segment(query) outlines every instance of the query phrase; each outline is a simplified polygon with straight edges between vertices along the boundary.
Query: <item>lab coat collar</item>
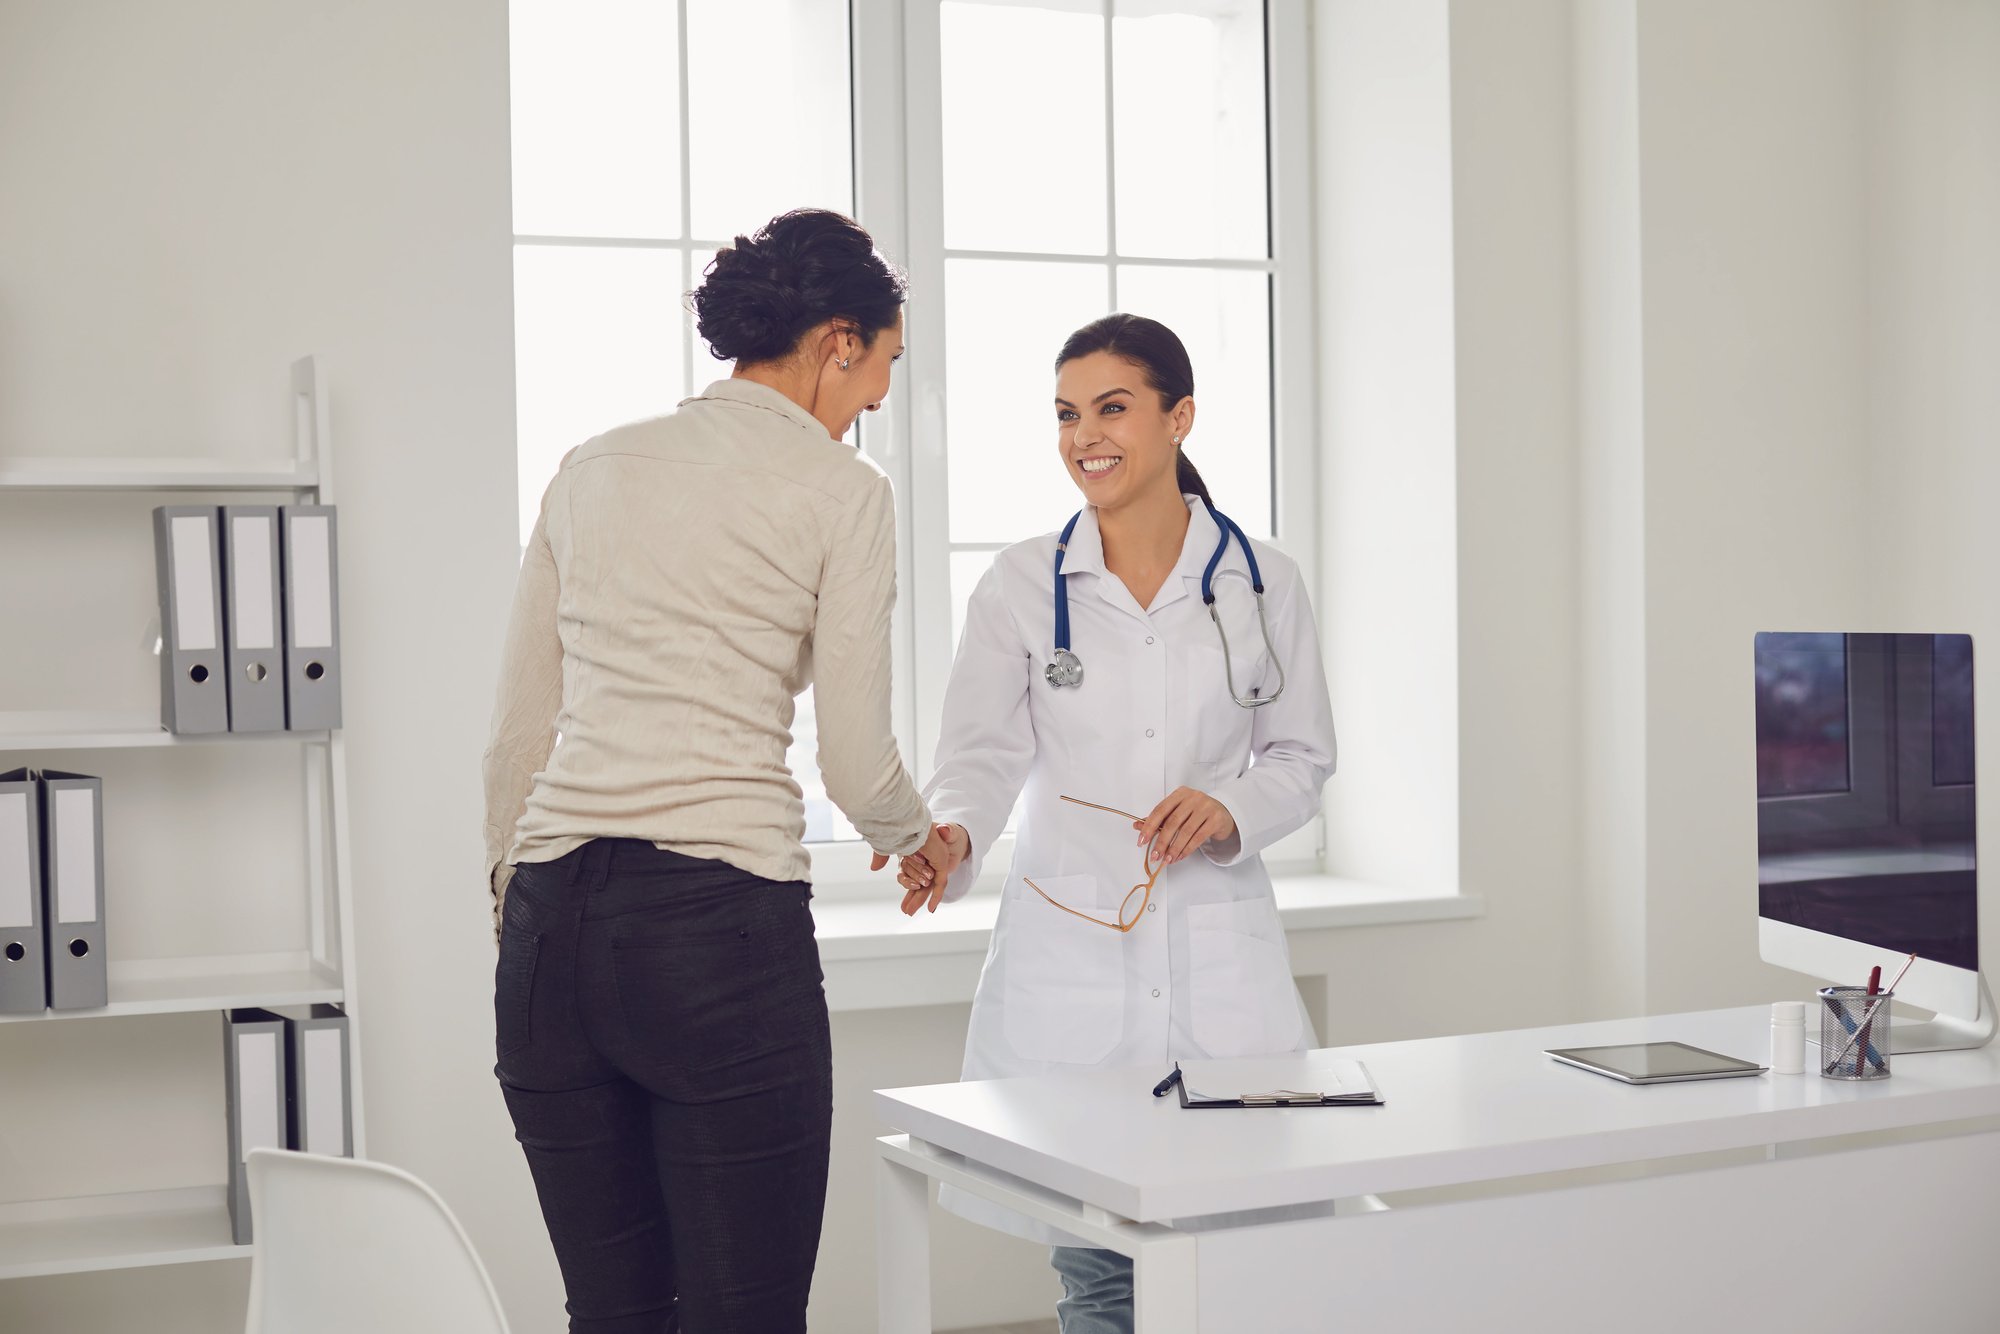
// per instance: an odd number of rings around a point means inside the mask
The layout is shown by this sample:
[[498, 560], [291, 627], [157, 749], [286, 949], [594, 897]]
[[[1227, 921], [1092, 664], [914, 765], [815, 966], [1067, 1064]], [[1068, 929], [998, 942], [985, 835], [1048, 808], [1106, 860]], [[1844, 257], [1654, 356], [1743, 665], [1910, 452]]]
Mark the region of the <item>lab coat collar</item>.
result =
[[[1191, 515], [1181, 553], [1172, 572], [1162, 584], [1151, 609], [1140, 609], [1122, 580], [1110, 575], [1104, 563], [1102, 538], [1095, 506], [1086, 506], [1067, 545], [1063, 565], [1064, 575], [1087, 572], [1097, 574], [1099, 593], [1106, 601], [1143, 616], [1190, 595], [1189, 578], [1195, 580], [1195, 589], [1220, 536], [1221, 528], [1197, 495], [1184, 494]], [[1241, 554], [1233, 543], [1222, 567], [1242, 564]]]
[[720, 400], [740, 403], [772, 411], [789, 419], [823, 439], [834, 440], [823, 424], [804, 408], [779, 391], [755, 381], [741, 378], [729, 378], [714, 382], [694, 397], [683, 401], [683, 405], [705, 400]]

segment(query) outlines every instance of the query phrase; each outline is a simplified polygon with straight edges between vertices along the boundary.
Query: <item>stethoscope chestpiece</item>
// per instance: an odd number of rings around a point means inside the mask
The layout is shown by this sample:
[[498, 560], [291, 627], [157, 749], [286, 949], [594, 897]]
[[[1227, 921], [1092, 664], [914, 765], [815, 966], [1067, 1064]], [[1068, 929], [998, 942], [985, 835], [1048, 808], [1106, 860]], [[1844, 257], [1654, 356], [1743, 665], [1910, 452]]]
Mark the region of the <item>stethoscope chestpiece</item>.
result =
[[1068, 650], [1059, 648], [1054, 653], [1053, 660], [1045, 666], [1045, 678], [1052, 687], [1059, 688], [1079, 686], [1083, 678], [1083, 667], [1077, 656]]

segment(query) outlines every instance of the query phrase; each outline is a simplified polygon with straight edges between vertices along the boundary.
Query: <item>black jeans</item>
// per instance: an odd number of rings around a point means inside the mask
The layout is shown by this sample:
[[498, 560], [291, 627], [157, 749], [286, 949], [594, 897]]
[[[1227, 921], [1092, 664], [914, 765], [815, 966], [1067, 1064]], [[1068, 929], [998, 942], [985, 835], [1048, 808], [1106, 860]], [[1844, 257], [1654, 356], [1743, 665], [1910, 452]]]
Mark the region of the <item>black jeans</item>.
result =
[[790, 1334], [803, 1331], [824, 1206], [832, 1106], [830, 1030], [806, 883], [772, 882], [720, 863], [662, 851], [643, 841], [599, 839], [554, 862], [519, 866], [506, 897], [495, 997], [499, 1081], [529, 1164], [566, 1286], [571, 1330], [581, 1334]]

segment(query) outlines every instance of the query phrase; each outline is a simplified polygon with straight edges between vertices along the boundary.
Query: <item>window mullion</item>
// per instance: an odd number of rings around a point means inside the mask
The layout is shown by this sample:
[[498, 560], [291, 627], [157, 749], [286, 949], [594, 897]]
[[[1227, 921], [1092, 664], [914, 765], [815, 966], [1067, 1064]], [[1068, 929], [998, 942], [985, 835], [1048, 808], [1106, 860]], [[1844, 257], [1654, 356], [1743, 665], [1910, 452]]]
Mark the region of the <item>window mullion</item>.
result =
[[1117, 243], [1116, 137], [1115, 102], [1114, 0], [1102, 0], [1103, 16], [1104, 90], [1104, 120], [1106, 179], [1106, 250], [1110, 258], [1107, 268], [1107, 311], [1114, 312], [1119, 309]]
[[927, 612], [928, 573], [940, 563], [943, 535], [931, 533], [925, 514], [941, 514], [944, 495], [941, 458], [932, 479], [928, 455], [918, 442], [942, 440], [923, 405], [936, 394], [927, 377], [941, 377], [941, 280], [932, 278], [917, 261], [917, 234], [912, 221], [923, 212], [912, 200], [913, 183], [924, 177], [912, 168], [906, 67], [905, 5], [896, 0], [852, 0], [850, 11], [855, 218], [874, 235], [880, 248], [911, 275], [912, 287], [905, 328], [911, 353], [897, 370], [884, 412], [863, 426], [867, 451], [891, 477], [897, 499], [899, 596], [893, 615], [893, 719], [900, 746], [913, 771], [920, 774], [934, 744], [919, 720], [936, 714], [927, 675], [936, 665], [926, 661], [924, 626], [937, 624]]
[[[1272, 358], [1272, 417], [1276, 446], [1273, 462], [1273, 527], [1282, 547], [1298, 564], [1307, 590], [1324, 615], [1320, 573], [1320, 466], [1317, 449], [1316, 283], [1312, 159], [1308, 135], [1312, 117], [1309, 78], [1310, 21], [1306, 0], [1268, 0], [1266, 11], [1267, 193], [1273, 269], [1269, 285]], [[1312, 863], [1325, 870], [1326, 823], [1323, 812], [1312, 821]]]
[[915, 770], [926, 772], [935, 753], [952, 656], [948, 463], [945, 432], [946, 358], [941, 14], [938, 0], [909, 0], [900, 6], [884, 1], [885, 10], [900, 11], [902, 113], [904, 202], [902, 251], [912, 284], [911, 319], [917, 327], [901, 388], [909, 408], [901, 414], [909, 443], [907, 502], [908, 591], [913, 627], [909, 676], [914, 688]]
[[[693, 261], [689, 238], [692, 232], [692, 203], [690, 59], [688, 48], [687, 6], [684, 0], [676, 4], [678, 32], [677, 38], [679, 114], [680, 223], [682, 294], [693, 288]], [[687, 311], [685, 302], [678, 293], [674, 304], [680, 309], [684, 333], [682, 351], [682, 393], [687, 396], [695, 392], [694, 371], [694, 346], [697, 336], [691, 312]]]
[[1308, 19], [1305, 0], [1270, 0], [1266, 16], [1267, 86], [1267, 183], [1274, 268], [1270, 285], [1272, 352], [1272, 418], [1277, 447], [1273, 463], [1273, 526], [1285, 549], [1300, 563], [1309, 593], [1319, 589], [1318, 511], [1319, 503], [1318, 459], [1314, 447], [1317, 417], [1313, 302], [1316, 295], [1312, 227]]

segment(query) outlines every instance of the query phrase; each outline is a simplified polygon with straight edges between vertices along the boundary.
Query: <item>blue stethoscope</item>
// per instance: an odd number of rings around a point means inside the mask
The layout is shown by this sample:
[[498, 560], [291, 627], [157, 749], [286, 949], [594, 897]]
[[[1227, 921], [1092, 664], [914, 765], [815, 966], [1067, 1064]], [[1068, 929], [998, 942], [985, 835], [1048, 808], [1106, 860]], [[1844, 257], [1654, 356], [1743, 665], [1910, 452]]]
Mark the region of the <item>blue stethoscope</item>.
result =
[[[1222, 643], [1226, 683], [1233, 701], [1242, 708], [1257, 708], [1272, 703], [1282, 695], [1286, 683], [1281, 659], [1273, 647], [1265, 614], [1264, 589], [1255, 554], [1247, 537], [1233, 521], [1211, 507], [1209, 511], [1221, 530], [1221, 537], [1202, 574], [1201, 593]], [[1264, 644], [1278, 672], [1277, 690], [1265, 697], [1254, 692], [1248, 697], [1236, 693], [1231, 648], [1217, 610], [1212, 578], [1226, 553], [1232, 535], [1240, 545], [1248, 563]], [[1054, 655], [1045, 668], [1045, 679], [1055, 688], [1080, 686], [1084, 667], [1071, 649], [1067, 584], [1062, 569], [1068, 544], [1082, 515], [1081, 510], [1069, 520], [1059, 536], [1054, 562]]]

